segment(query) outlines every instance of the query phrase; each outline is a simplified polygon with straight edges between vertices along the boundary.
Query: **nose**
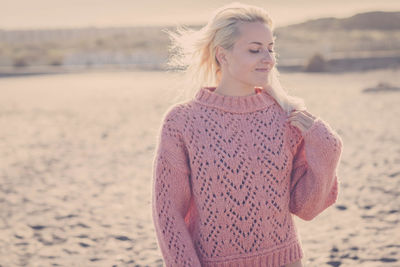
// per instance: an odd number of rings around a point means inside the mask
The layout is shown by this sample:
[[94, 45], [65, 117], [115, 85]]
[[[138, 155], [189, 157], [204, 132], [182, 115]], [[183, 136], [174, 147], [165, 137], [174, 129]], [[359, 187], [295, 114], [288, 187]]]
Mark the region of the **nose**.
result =
[[266, 50], [264, 54], [263, 61], [263, 62], [268, 63], [275, 63], [275, 58], [273, 54], [267, 50]]

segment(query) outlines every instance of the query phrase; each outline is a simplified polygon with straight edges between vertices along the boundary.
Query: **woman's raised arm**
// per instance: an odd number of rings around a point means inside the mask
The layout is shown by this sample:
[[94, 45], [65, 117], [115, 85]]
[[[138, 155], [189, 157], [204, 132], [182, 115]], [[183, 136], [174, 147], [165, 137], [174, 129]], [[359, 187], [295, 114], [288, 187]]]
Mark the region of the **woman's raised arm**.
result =
[[295, 148], [295, 154], [293, 160], [293, 165], [291, 175], [291, 190], [289, 207], [290, 212], [305, 220], [311, 220], [338, 200], [339, 182], [337, 175], [337, 167], [340, 160], [342, 149], [342, 141], [338, 134], [325, 122], [318, 117], [302, 137], [299, 130], [290, 131], [293, 133], [292, 138], [297, 138], [298, 142]]

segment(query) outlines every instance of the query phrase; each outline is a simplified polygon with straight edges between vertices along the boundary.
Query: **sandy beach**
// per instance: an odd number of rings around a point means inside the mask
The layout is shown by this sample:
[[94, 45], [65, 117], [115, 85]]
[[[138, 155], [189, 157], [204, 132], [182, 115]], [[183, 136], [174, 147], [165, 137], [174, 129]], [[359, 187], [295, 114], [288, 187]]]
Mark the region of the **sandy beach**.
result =
[[[176, 89], [173, 83], [173, 74], [158, 72], [99, 72], [0, 78], [0, 266], [163, 266], [163, 261], [158, 247], [151, 215], [151, 198], [152, 164], [157, 134], [162, 115], [171, 103]], [[355, 266], [392, 267], [400, 265], [400, 92], [363, 92], [364, 88], [372, 87], [382, 80], [400, 87], [400, 69], [337, 74], [282, 73], [282, 81], [291, 94], [304, 98], [309, 112], [327, 121], [342, 136], [344, 147], [338, 174], [341, 184], [338, 202], [311, 221], [303, 221], [295, 216], [305, 254], [303, 264], [308, 267], [321, 266]]]

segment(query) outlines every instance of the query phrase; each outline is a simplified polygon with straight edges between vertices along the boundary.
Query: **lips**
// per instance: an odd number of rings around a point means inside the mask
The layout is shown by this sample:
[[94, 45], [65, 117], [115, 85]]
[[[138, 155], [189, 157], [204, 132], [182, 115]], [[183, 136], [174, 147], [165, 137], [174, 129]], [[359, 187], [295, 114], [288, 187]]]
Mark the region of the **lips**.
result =
[[271, 69], [267, 68], [258, 68], [260, 69], [256, 69], [256, 71], [265, 72], [267, 72]]

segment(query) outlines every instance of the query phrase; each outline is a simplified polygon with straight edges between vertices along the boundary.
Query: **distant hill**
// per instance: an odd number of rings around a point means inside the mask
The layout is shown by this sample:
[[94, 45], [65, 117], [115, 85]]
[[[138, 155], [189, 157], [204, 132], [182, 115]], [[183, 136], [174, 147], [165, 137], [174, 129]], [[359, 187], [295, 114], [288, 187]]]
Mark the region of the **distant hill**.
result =
[[329, 30], [400, 30], [400, 12], [395, 12], [373, 11], [374, 12], [369, 12], [357, 14], [353, 16], [346, 18], [334, 18], [332, 17], [316, 19], [307, 21], [302, 23], [290, 25], [285, 27], [279, 28], [282, 29], [299, 30], [297, 29], [306, 30], [324, 31]]
[[[39, 72], [31, 70], [38, 67], [53, 71], [59, 71], [64, 68], [72, 69], [93, 68], [101, 66], [145, 69], [149, 70], [164, 69], [166, 61], [169, 55], [168, 47], [170, 43], [168, 36], [163, 30], [175, 30], [175, 26], [153, 27], [118, 27], [100, 28], [94, 27], [70, 29], [14, 30], [0, 30], [0, 76], [11, 75], [18, 73]], [[275, 29], [276, 42], [275, 49], [278, 60], [278, 65], [281, 70], [300, 71], [316, 58], [325, 66], [316, 69], [327, 71], [338, 71], [361, 70], [377, 68], [400, 68], [400, 12], [390, 12], [376, 11], [358, 14], [347, 18], [322, 18]], [[199, 29], [205, 25], [185, 25], [190, 28]]]

